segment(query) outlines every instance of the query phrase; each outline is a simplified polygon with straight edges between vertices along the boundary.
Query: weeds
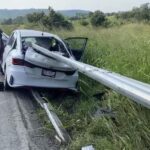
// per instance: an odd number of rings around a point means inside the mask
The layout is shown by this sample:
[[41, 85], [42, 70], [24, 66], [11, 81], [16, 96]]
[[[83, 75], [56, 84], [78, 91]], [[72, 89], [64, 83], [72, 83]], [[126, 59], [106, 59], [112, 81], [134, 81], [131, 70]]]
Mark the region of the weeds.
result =
[[[79, 121], [80, 129], [77, 124], [71, 129], [73, 141], [68, 149], [79, 149], [85, 145], [93, 144], [96, 149], [99, 150], [108, 149], [113, 150], [128, 149], [133, 150], [150, 149], [150, 120], [149, 113], [150, 111], [143, 107], [114, 92], [109, 90], [103, 98], [104, 101], [96, 100], [91, 96], [98, 91], [103, 91], [104, 87], [98, 84], [85, 76], [81, 76], [80, 83], [83, 94], [74, 106], [75, 111], [70, 118], [73, 122], [68, 124], [74, 124], [77, 120], [81, 120]], [[92, 65], [119, 73], [133, 78], [145, 82], [150, 83], [150, 72], [149, 68], [150, 60], [150, 26], [142, 24], [127, 24], [127, 25], [105, 29], [101, 28], [94, 29], [89, 26], [83, 29], [82, 27], [78, 26], [76, 28], [73, 32], [56, 31], [54, 32], [62, 37], [75, 36], [85, 36], [89, 38], [89, 42], [84, 59], [84, 62]], [[91, 119], [89, 114], [96, 108], [96, 106], [107, 108], [111, 108], [118, 113], [117, 114], [115, 120], [108, 118], [100, 118], [96, 120]]]

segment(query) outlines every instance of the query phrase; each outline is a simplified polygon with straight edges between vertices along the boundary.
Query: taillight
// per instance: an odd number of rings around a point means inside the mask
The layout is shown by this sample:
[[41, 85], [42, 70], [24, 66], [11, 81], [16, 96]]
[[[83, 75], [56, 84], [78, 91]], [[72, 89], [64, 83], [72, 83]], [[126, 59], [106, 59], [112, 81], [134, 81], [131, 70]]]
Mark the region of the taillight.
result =
[[35, 66], [30, 63], [18, 58], [13, 58], [12, 60], [12, 64], [15, 65], [26, 66], [27, 67], [34, 68]]
[[24, 60], [17, 58], [12, 58], [12, 63], [13, 65], [17, 65], [24, 66]]

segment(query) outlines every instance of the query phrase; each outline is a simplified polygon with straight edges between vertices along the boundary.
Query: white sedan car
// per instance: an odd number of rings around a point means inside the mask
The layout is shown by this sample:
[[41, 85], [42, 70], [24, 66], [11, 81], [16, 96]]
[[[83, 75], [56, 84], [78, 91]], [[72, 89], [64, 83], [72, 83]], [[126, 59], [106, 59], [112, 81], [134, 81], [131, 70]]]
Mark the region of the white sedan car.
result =
[[4, 88], [6, 89], [12, 87], [12, 88], [21, 87], [30, 87], [53, 88], [62, 88], [76, 90], [77, 83], [78, 79], [78, 72], [69, 66], [54, 59], [43, 55], [39, 53], [32, 48], [28, 48], [28, 43], [31, 42], [45, 48], [50, 51], [53, 51], [71, 59], [81, 60], [87, 42], [87, 38], [81, 38], [83, 37], [75, 38], [69, 38], [63, 41], [58, 36], [48, 33], [39, 31], [29, 30], [15, 30], [9, 38], [4, 51], [3, 56], [3, 60], [1, 66], [5, 77], [4, 82]]

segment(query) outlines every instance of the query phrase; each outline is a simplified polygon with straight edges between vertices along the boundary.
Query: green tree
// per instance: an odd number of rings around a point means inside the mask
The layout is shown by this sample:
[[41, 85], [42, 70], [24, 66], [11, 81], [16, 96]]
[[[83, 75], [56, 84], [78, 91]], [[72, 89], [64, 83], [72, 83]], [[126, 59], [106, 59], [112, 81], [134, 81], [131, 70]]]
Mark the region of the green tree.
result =
[[9, 19], [5, 19], [2, 23], [2, 24], [9, 25], [13, 24], [13, 20], [10, 18]]
[[36, 13], [28, 14], [27, 17], [28, 21], [32, 23], [39, 23], [48, 28], [51, 29], [55, 27], [56, 28], [60, 28], [60, 27], [68, 29], [72, 29], [73, 28], [72, 23], [67, 20], [64, 16], [59, 13], [55, 12], [51, 7], [48, 8], [48, 12], [47, 16], [44, 12]]
[[83, 19], [81, 21], [80, 19], [80, 24], [83, 26], [88, 26], [89, 24], [89, 22], [87, 20]]
[[73, 27], [72, 24], [73, 23], [70, 23], [67, 19], [66, 20], [64, 16], [59, 13], [55, 12], [51, 7], [48, 8], [49, 12], [48, 15], [43, 18], [42, 21], [45, 26], [51, 28], [56, 27], [54, 28], [58, 28], [62, 27], [67, 29], [71, 29]]
[[20, 16], [19, 16], [14, 19], [13, 20], [13, 24], [22, 24], [26, 22], [27, 21], [26, 17]]
[[142, 5], [141, 4], [140, 10], [142, 13], [141, 14], [141, 18], [145, 20], [150, 20], [150, 3], [146, 3]]
[[45, 15], [45, 13], [43, 12], [38, 12], [40, 13], [35, 12], [31, 14], [29, 14], [28, 13], [27, 18], [29, 22], [33, 23], [37, 23], [41, 22], [41, 21]]
[[90, 20], [92, 25], [98, 27], [96, 26], [100, 26], [104, 25], [105, 20], [106, 22], [106, 17], [104, 13], [100, 11], [95, 11], [91, 16], [91, 20]]
[[131, 10], [133, 11], [129, 11], [116, 14], [117, 17], [120, 18], [131, 21], [135, 20], [138, 21], [144, 21], [142, 20], [146, 21], [150, 21], [150, 3], [146, 3], [142, 5], [138, 8], [139, 7], [135, 7]]

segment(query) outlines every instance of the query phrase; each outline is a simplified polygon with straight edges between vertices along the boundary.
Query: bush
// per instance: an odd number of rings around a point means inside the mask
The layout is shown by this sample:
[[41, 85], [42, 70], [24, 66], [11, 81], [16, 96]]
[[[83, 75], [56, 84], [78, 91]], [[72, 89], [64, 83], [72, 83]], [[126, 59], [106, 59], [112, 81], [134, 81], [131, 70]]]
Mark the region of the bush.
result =
[[40, 22], [45, 15], [45, 13], [43, 12], [38, 13], [34, 12], [35, 13], [29, 14], [27, 16], [28, 21], [32, 23], [36, 23]]
[[19, 16], [13, 19], [13, 24], [23, 24], [27, 22], [27, 18], [23, 16]]
[[13, 21], [10, 17], [9, 19], [5, 19], [2, 23], [4, 25], [9, 25], [13, 24]]
[[89, 22], [85, 20], [81, 20], [80, 23], [82, 26], [85, 26], [89, 25]]
[[100, 11], [96, 11], [92, 14], [91, 19], [91, 23], [92, 25], [97, 27], [98, 26], [102, 26], [106, 20], [106, 17], [104, 13]]

